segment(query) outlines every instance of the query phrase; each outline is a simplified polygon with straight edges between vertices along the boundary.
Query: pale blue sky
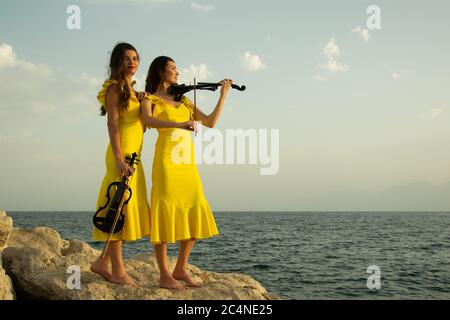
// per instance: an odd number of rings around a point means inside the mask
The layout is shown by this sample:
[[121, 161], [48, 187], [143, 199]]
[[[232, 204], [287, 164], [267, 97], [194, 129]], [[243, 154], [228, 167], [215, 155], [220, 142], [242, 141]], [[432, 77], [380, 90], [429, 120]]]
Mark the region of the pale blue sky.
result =
[[[7, 210], [94, 210], [97, 194], [104, 171], [104, 155], [108, 140], [105, 118], [97, 116], [98, 105], [95, 98], [105, 76], [109, 53], [118, 41], [130, 41], [138, 50], [142, 59], [137, 78], [142, 90], [143, 78], [153, 57], [164, 54], [174, 58], [185, 80], [195, 75], [201, 80], [216, 81], [228, 77], [249, 88], [245, 93], [230, 91], [218, 127], [221, 131], [230, 128], [280, 129], [280, 170], [275, 176], [259, 176], [260, 165], [199, 165], [205, 193], [213, 210], [450, 210], [450, 107], [449, 103], [450, 45], [448, 41], [450, 3], [446, 1], [149, 1], [142, 0], [28, 1], [2, 1], [0, 7], [0, 208]], [[376, 3], [381, 9], [381, 30], [368, 30], [370, 37], [367, 42], [353, 30], [358, 26], [366, 28], [366, 7]], [[156, 135], [155, 130], [145, 133], [143, 160], [149, 193], [151, 186], [151, 166]], [[66, 9], [71, 3], [81, 7], [81, 30], [66, 29]], [[206, 113], [213, 110], [218, 93], [201, 93], [199, 105]], [[331, 60], [344, 71], [320, 68]], [[244, 58], [246, 53], [261, 61], [263, 68]], [[341, 54], [328, 56], [323, 51], [327, 45]]]

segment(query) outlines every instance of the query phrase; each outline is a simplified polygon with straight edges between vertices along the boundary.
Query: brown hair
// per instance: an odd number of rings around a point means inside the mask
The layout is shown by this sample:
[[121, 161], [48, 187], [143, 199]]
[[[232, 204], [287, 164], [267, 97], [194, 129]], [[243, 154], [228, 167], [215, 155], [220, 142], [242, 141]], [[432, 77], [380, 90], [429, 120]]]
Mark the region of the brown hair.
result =
[[[120, 107], [122, 112], [126, 111], [129, 99], [131, 95], [130, 89], [126, 82], [126, 74], [123, 65], [124, 54], [126, 50], [131, 50], [135, 51], [139, 61], [140, 57], [137, 51], [131, 44], [123, 42], [119, 42], [114, 48], [111, 54], [110, 61], [108, 69], [109, 79], [112, 80], [117, 80], [119, 88], [123, 88], [124, 89], [119, 91], [120, 97]], [[100, 115], [106, 115], [106, 110], [104, 106], [100, 106]]]
[[175, 61], [171, 58], [166, 56], [159, 56], [153, 60], [149, 68], [146, 83], [145, 91], [152, 94], [156, 91], [161, 81], [161, 74], [164, 73], [165, 68], [168, 62], [170, 61], [174, 62]]

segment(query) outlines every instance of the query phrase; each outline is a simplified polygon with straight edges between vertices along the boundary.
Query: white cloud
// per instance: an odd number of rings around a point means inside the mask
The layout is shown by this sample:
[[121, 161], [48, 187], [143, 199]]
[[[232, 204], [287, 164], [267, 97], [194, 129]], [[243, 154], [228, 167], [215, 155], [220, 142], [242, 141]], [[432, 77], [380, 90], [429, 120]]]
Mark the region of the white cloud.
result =
[[397, 73], [395, 72], [391, 74], [392, 79], [397, 80], [401, 78], [401, 76]]
[[356, 33], [358, 37], [360, 37], [365, 43], [369, 43], [368, 42], [370, 38], [369, 30], [365, 28], [360, 27], [362, 26], [358, 26], [351, 30], [352, 33]]
[[19, 129], [25, 125], [25, 120], [32, 121], [36, 116], [40, 119], [56, 117], [63, 115], [68, 119], [73, 119], [79, 117], [96, 114], [98, 107], [95, 97], [101, 87], [101, 80], [84, 72], [77, 75], [67, 74], [61, 71], [57, 71], [44, 64], [38, 64], [28, 61], [19, 59], [15, 53], [12, 46], [8, 44], [0, 44], [0, 83], [0, 94], [2, 98], [0, 102], [0, 114], [7, 115], [8, 120], [4, 117], [0, 118], [0, 127], [13, 125], [12, 129]]
[[423, 118], [435, 118], [440, 116], [444, 113], [444, 109], [440, 108], [432, 108], [427, 111], [427, 112], [420, 114], [420, 117]]
[[28, 72], [38, 75], [47, 77], [52, 75], [52, 72], [49, 67], [43, 64], [34, 64], [28, 61], [21, 60], [17, 59], [17, 57], [13, 50], [13, 48], [10, 44], [2, 43], [0, 45], [0, 69], [5, 68], [11, 68], [18, 67]]
[[332, 60], [340, 56], [340, 51], [335, 39], [333, 38], [323, 47], [322, 51], [324, 55], [328, 57], [329, 60]]
[[3, 44], [0, 44], [0, 68], [7, 67], [12, 67], [16, 65], [17, 63], [16, 55], [14, 53], [11, 46], [5, 43], [1, 43]]
[[209, 5], [204, 5], [196, 3], [197, 2], [192, 2], [190, 7], [197, 11], [207, 12], [213, 10], [214, 8], [213, 6]]
[[330, 73], [347, 71], [348, 67], [342, 62], [338, 61], [338, 59], [341, 55], [340, 51], [335, 39], [333, 37], [322, 49], [322, 54], [326, 56], [327, 60], [326, 64], [319, 64], [319, 67], [329, 72]]
[[13, 50], [12, 46], [6, 43], [0, 43], [0, 69], [11, 68], [19, 68], [29, 73], [39, 77], [45, 77], [49, 79], [53, 75], [51, 69], [47, 65], [43, 64], [35, 64], [28, 61], [23, 60], [19, 60]]
[[242, 55], [241, 60], [246, 68], [250, 71], [254, 72], [257, 71], [264, 69], [266, 66], [258, 55], [251, 54], [250, 52], [245, 52], [243, 56]]
[[197, 66], [192, 64], [187, 67], [182, 69], [180, 73], [179, 83], [186, 83], [193, 82], [193, 81], [195, 77], [197, 82], [204, 82], [211, 78], [213, 74], [209, 69], [207, 65], [208, 64], [201, 64]]
[[408, 69], [404, 69], [404, 70], [398, 72], [396, 71], [391, 73], [391, 78], [395, 80], [398, 80], [406, 77], [411, 75], [412, 74], [412, 70]]
[[430, 110], [429, 115], [431, 117], [436, 117], [443, 113], [443, 110], [439, 108], [434, 108]]

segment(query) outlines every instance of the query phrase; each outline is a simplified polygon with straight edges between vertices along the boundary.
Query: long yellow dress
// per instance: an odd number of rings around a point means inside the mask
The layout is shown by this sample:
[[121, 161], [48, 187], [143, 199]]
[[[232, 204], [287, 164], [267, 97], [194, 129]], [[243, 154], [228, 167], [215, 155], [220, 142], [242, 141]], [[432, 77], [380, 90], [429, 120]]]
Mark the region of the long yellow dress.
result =
[[[130, 183], [132, 192], [132, 196], [127, 206], [125, 206], [123, 212], [125, 216], [123, 229], [119, 232], [112, 235], [111, 240], [117, 240], [134, 241], [140, 239], [145, 236], [150, 236], [150, 209], [147, 197], [146, 183], [143, 168], [141, 162], [135, 166], [135, 171]], [[127, 109], [119, 120], [119, 129], [121, 148], [124, 159], [126, 155], [130, 155], [135, 151], [140, 159], [143, 142], [143, 134], [145, 130], [140, 117], [140, 103], [133, 94], [129, 100]], [[108, 187], [112, 182], [121, 181], [122, 176], [118, 171], [110, 142], [107, 147], [105, 160], [106, 168], [106, 172], [98, 195], [97, 206], [97, 210], [107, 202], [106, 194]], [[102, 89], [98, 94], [97, 98], [101, 105], [105, 107], [107, 112], [105, 101], [108, 88], [113, 84], [118, 82], [115, 80], [106, 80], [103, 85]], [[93, 226], [93, 239], [96, 241], [106, 241], [108, 234], [101, 231]]]
[[[158, 128], [158, 137], [155, 148], [152, 171], [152, 186], [150, 199], [151, 221], [151, 244], [158, 244], [162, 242], [173, 243], [179, 240], [186, 240], [191, 238], [200, 239], [209, 238], [219, 234], [213, 215], [207, 200], [204, 195], [202, 185], [195, 161], [194, 154], [194, 146], [190, 131], [176, 128]], [[154, 104], [152, 116], [162, 120], [178, 122], [193, 120], [193, 106], [189, 99], [183, 96], [181, 103], [177, 108], [154, 95], [149, 95], [145, 97]]]

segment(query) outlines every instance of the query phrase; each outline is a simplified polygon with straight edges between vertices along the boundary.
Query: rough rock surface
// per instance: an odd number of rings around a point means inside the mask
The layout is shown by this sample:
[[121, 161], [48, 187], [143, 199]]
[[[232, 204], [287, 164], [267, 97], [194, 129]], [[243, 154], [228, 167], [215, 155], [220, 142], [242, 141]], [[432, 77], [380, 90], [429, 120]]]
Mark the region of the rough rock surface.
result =
[[6, 274], [4, 269], [2, 267], [2, 251], [4, 248], [10, 235], [12, 229], [13, 221], [10, 217], [6, 216], [5, 212], [0, 210], [0, 300], [14, 300], [16, 297], [15, 293], [10, 277]]
[[[170, 290], [158, 288], [159, 272], [156, 257], [152, 254], [141, 254], [125, 261], [126, 267], [128, 272], [140, 286], [136, 288], [115, 284], [111, 284], [98, 275], [90, 272], [89, 265], [99, 256], [100, 251], [93, 249], [86, 243], [79, 240], [63, 240], [57, 231], [44, 227], [39, 227], [32, 230], [13, 228], [7, 242], [7, 246], [3, 251], [3, 266], [11, 277], [16, 291], [19, 298], [44, 299], [141, 299], [159, 300], [163, 299], [204, 300], [213, 299], [224, 300], [233, 299], [256, 300], [279, 299], [279, 297], [268, 293], [260, 283], [246, 275], [238, 273], [219, 273], [206, 271], [192, 265], [188, 265], [188, 270], [195, 281], [203, 282], [204, 287], [185, 290]], [[80, 271], [80, 289], [72, 288], [76, 281], [72, 266], [78, 266]], [[172, 257], [169, 261], [170, 269], [174, 267], [176, 260]]]

